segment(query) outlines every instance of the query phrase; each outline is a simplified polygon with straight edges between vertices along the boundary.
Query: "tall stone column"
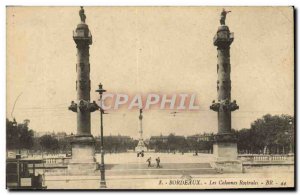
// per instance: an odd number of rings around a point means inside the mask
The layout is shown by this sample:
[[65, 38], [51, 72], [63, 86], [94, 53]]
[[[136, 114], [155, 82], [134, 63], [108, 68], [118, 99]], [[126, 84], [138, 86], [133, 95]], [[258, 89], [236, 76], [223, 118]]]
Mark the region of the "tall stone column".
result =
[[[215, 46], [217, 47], [218, 56], [217, 71], [218, 76], [217, 85], [218, 100], [213, 102], [213, 104], [209, 108], [218, 113], [218, 132], [215, 138], [215, 142], [213, 148], [214, 154], [216, 158], [217, 163], [217, 167], [222, 171], [229, 172], [240, 172], [241, 168], [240, 164], [237, 160], [237, 141], [234, 135], [231, 130], [231, 112], [236, 110], [240, 107], [237, 105], [235, 100], [231, 102], [231, 82], [230, 75], [231, 71], [230, 56], [230, 46], [234, 39], [233, 33], [231, 33], [227, 25], [225, 25], [225, 20], [227, 11], [223, 10], [221, 14], [221, 24], [218, 29], [213, 41]], [[228, 161], [236, 161], [235, 166], [229, 166]]]
[[78, 172], [82, 173], [83, 172], [89, 174], [87, 172], [96, 170], [95, 153], [95, 142], [93, 137], [91, 134], [91, 112], [97, 111], [98, 107], [96, 102], [90, 103], [90, 92], [91, 88], [90, 85], [91, 83], [90, 78], [89, 47], [92, 43], [92, 36], [89, 30], [88, 26], [85, 22], [86, 17], [84, 13], [84, 9], [81, 7], [79, 14], [82, 22], [78, 24], [76, 29], [73, 33], [73, 38], [76, 44], [77, 52], [77, 61], [76, 66], [77, 78], [76, 83], [77, 99], [76, 104], [73, 100], [69, 109], [70, 110], [77, 113], [77, 132], [72, 142], [72, 159], [69, 165], [69, 171], [73, 173]]
[[140, 109], [139, 122], [140, 128], [139, 132], [140, 136], [140, 140], [143, 140], [143, 131], [142, 120], [143, 118], [142, 113], [142, 109]]
[[147, 151], [147, 147], [145, 145], [143, 138], [143, 130], [142, 121], [143, 117], [142, 113], [142, 109], [140, 109], [139, 122], [140, 127], [139, 134], [139, 140], [138, 144], [135, 149], [136, 152], [138, 153], [144, 151], [144, 152]]

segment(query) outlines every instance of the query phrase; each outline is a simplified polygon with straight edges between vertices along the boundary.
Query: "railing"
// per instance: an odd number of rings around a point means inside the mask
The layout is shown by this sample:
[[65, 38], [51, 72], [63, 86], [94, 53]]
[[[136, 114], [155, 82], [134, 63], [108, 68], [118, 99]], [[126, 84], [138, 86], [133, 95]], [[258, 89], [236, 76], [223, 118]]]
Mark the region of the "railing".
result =
[[[36, 164], [36, 167], [38, 168], [47, 167], [45, 168], [49, 167], [47, 168], [56, 167], [64, 167], [68, 165], [69, 161], [71, 158], [72, 157], [55, 156], [39, 156], [38, 158], [45, 160], [43, 164]], [[36, 156], [35, 158], [37, 158]]]
[[292, 154], [279, 154], [271, 155], [253, 154], [242, 154], [238, 155], [238, 158], [242, 159], [240, 160], [255, 162], [278, 162], [293, 161], [294, 159], [294, 155]]
[[45, 163], [46, 168], [47, 166], [51, 167], [52, 166], [66, 166], [71, 158], [69, 157], [46, 157], [45, 159], [44, 157]]

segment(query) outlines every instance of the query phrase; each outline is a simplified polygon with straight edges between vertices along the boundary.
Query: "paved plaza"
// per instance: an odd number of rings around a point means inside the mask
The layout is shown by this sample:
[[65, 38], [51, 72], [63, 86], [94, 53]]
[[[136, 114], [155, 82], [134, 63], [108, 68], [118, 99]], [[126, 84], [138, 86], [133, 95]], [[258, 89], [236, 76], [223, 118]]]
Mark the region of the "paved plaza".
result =
[[[199, 153], [197, 157], [192, 153], [183, 153], [185, 154], [179, 153], [155, 153], [153, 152], [149, 153], [145, 153], [144, 157], [137, 157], [137, 154], [133, 152], [130, 152], [126, 153], [118, 153], [108, 154], [110, 153], [105, 154], [105, 163], [108, 164], [143, 164], [147, 165], [146, 161], [150, 156], [152, 160], [152, 163], [155, 163], [155, 158], [160, 157], [161, 161], [161, 163], [207, 163], [211, 162], [214, 158], [213, 154], [209, 154]], [[96, 158], [99, 163], [100, 161], [100, 154], [96, 154]]]
[[[266, 181], [269, 178], [275, 181], [279, 188], [281, 184], [281, 179], [287, 182], [286, 178], [290, 178], [289, 183], [284, 185], [292, 185], [293, 177], [293, 169], [287, 168], [280, 173], [280, 175], [266, 169], [247, 169], [247, 173], [231, 174], [222, 174], [218, 173], [211, 167], [210, 163], [214, 159], [212, 154], [200, 154], [196, 157], [191, 153], [182, 154], [162, 153], [146, 153], [144, 157], [136, 157], [136, 153], [121, 153], [117, 154], [105, 154], [106, 172], [106, 180], [108, 188], [113, 189], [121, 188], [130, 189], [153, 189], [157, 188], [161, 189], [168, 188], [176, 188], [187, 189], [191, 188], [206, 189], [212, 189], [216, 187], [211, 183], [216, 182], [225, 181], [224, 188], [236, 187], [238, 186], [230, 185], [230, 181], [238, 182], [251, 180], [259, 182], [252, 187], [266, 187]], [[50, 189], [99, 189], [100, 183], [99, 176], [100, 174], [98, 170], [95, 175], [86, 176], [71, 176], [66, 174], [66, 172], [62, 172], [58, 175], [46, 175], [45, 180], [45, 185]], [[192, 185], [175, 185], [174, 182], [186, 181], [184, 180], [190, 180], [199, 183], [195, 183]], [[161, 160], [161, 168], [155, 168], [155, 159], [159, 156]], [[151, 156], [153, 167], [148, 167], [146, 161]], [[96, 155], [98, 161], [100, 160], [100, 156]], [[229, 182], [228, 186], [226, 182]]]

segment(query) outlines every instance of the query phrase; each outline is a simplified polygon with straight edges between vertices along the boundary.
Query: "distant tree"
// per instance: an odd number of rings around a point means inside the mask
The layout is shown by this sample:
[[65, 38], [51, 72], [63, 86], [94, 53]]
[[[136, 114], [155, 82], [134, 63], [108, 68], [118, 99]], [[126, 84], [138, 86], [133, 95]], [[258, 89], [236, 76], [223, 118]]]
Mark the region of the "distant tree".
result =
[[23, 123], [24, 123], [24, 125], [28, 126], [30, 122], [30, 120], [29, 119], [25, 119]]
[[271, 153], [287, 152], [287, 148], [294, 145], [294, 117], [287, 115], [273, 115], [267, 114], [261, 118], [254, 121], [251, 125], [251, 129], [243, 129], [237, 132], [238, 138], [238, 149], [241, 151], [247, 151], [253, 153], [266, 153], [267, 151]]
[[33, 135], [33, 130], [32, 130], [28, 128], [29, 120], [25, 120], [24, 123], [20, 123], [18, 124], [15, 120], [13, 121], [8, 120], [10, 119], [6, 119], [6, 135], [7, 149], [30, 149], [32, 148], [34, 144]]
[[176, 135], [171, 133], [168, 137], [167, 146], [170, 151], [175, 151], [184, 152], [188, 146], [187, 142], [186, 141], [185, 137], [181, 136], [176, 136]]
[[204, 150], [208, 151], [212, 149], [213, 145], [213, 142], [208, 140], [206, 141], [198, 141], [197, 144], [197, 149], [200, 150]]
[[168, 149], [171, 151], [175, 151], [177, 147], [176, 145], [177, 143], [176, 136], [175, 135], [171, 133], [168, 137], [167, 141]]
[[9, 119], [6, 119], [6, 139], [7, 149], [20, 149], [20, 139], [19, 132], [17, 126], [13, 121], [9, 121]]
[[61, 152], [65, 153], [71, 151], [71, 140], [69, 138], [65, 137], [66, 138], [63, 138], [59, 140], [58, 141], [58, 147]]
[[[125, 152], [130, 149], [131, 150], [135, 148], [137, 144], [138, 140], [128, 139], [128, 137], [120, 136], [105, 136], [103, 137], [104, 143], [103, 142], [104, 147], [104, 151], [110, 153], [121, 152]], [[100, 137], [96, 137], [96, 145], [95, 145], [97, 153], [98, 152], [100, 152], [100, 145], [101, 147]]]
[[57, 139], [50, 135], [42, 135], [44, 136], [40, 137], [40, 144], [43, 150], [48, 151], [52, 151], [52, 152], [59, 149], [59, 143]]
[[253, 153], [255, 146], [254, 147], [253, 142], [252, 135], [250, 129], [241, 129], [241, 130], [237, 132], [237, 139], [238, 137], [237, 145], [238, 149], [243, 153]]
[[199, 148], [198, 147], [198, 141], [194, 139], [190, 139], [188, 142], [188, 146], [189, 150], [194, 152], [198, 152]]

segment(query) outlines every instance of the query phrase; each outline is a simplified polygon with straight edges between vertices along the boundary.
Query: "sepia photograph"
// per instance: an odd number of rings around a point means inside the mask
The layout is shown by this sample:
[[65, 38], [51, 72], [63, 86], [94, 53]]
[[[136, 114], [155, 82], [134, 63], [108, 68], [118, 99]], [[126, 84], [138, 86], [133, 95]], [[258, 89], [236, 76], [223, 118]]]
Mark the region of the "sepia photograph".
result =
[[295, 94], [295, 8], [290, 6], [120, 6], [6, 6], [6, 137], [1, 140], [6, 143], [5, 165], [6, 189], [11, 190], [226, 190], [274, 189], [289, 190], [296, 188], [295, 147], [296, 143]]

